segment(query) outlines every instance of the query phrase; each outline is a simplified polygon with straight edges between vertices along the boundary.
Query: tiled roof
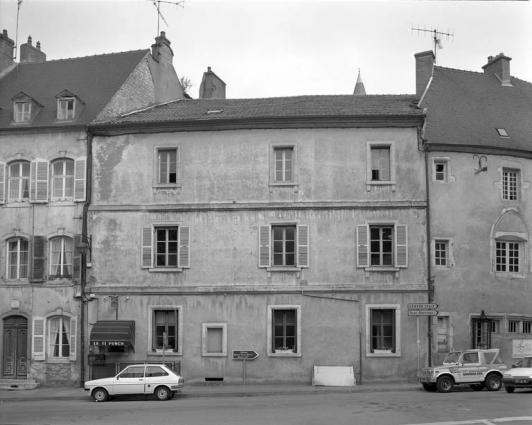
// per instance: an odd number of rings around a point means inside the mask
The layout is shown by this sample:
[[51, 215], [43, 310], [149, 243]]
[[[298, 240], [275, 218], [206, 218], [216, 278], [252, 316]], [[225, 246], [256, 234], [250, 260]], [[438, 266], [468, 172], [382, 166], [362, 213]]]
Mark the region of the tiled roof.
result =
[[[149, 50], [141, 50], [50, 61], [39, 63], [25, 63], [19, 64], [0, 81], [0, 128], [28, 128], [52, 125], [56, 118], [57, 110], [57, 102], [56, 95], [66, 90], [78, 96], [85, 104], [81, 114], [74, 124], [86, 124], [93, 120], [97, 115], [108, 103], [112, 97], [119, 89], [141, 60], [148, 54]], [[43, 107], [31, 123], [22, 125], [11, 125], [13, 117], [13, 105], [12, 98], [22, 91], [37, 101]]]
[[[500, 80], [495, 76], [486, 74], [439, 67], [435, 67], [431, 84], [420, 106], [427, 109], [427, 124], [425, 136], [429, 143], [486, 146], [515, 149], [532, 150], [532, 84], [512, 77], [513, 87], [502, 86]], [[508, 132], [509, 138], [500, 138], [496, 128], [503, 128]]]
[[307, 117], [374, 117], [399, 116], [410, 117], [421, 116], [423, 112], [416, 107], [418, 97], [411, 95], [374, 95], [364, 96], [342, 95], [319, 95], [317, 96], [306, 96], [284, 97], [252, 99], [185, 99], [156, 106], [134, 113], [129, 114], [113, 119], [110, 123], [122, 124], [129, 123], [170, 122], [195, 121], [239, 120], [266, 119], [285, 119]]

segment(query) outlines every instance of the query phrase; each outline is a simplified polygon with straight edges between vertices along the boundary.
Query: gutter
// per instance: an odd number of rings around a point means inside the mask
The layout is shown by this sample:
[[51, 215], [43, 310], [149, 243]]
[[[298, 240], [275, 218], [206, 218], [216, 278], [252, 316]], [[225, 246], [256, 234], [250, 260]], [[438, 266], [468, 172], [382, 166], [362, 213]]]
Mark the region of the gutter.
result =
[[[431, 241], [430, 200], [430, 183], [429, 179], [430, 173], [429, 154], [428, 156], [429, 149], [425, 139], [421, 136], [424, 148], [426, 191], [426, 224], [427, 246], [427, 287], [428, 303], [432, 303], [434, 294], [433, 287], [433, 282], [431, 262]], [[428, 366], [432, 367], [432, 316], [427, 316], [428, 332]]]

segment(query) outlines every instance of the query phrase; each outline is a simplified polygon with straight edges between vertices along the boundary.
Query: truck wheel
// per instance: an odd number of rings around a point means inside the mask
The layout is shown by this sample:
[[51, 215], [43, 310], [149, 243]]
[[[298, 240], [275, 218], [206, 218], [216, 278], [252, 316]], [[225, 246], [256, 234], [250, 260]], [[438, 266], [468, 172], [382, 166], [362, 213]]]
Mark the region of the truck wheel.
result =
[[487, 390], [490, 391], [499, 391], [502, 386], [502, 380], [500, 376], [496, 374], [493, 373], [488, 375], [485, 380], [485, 385]]
[[452, 391], [454, 387], [454, 383], [452, 378], [448, 376], [443, 376], [437, 379], [437, 388], [438, 392], [447, 393]]
[[422, 385], [425, 391], [429, 392], [433, 392], [437, 390], [436, 385], [437, 384], [431, 383], [422, 383]]
[[480, 391], [485, 388], [485, 384], [484, 383], [480, 383], [478, 384], [471, 384], [470, 387], [472, 389], [475, 391]]
[[505, 391], [508, 393], [513, 393], [515, 389], [515, 387], [509, 386], [505, 386]]

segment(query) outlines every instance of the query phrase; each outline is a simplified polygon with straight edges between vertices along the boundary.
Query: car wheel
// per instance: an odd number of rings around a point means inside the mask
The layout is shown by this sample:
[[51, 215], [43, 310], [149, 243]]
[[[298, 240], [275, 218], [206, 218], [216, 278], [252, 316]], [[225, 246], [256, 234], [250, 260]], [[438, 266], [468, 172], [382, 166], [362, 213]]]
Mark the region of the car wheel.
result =
[[429, 392], [433, 392], [437, 390], [436, 385], [437, 384], [431, 383], [422, 383], [422, 385], [425, 391]]
[[155, 393], [157, 399], [163, 401], [169, 399], [170, 397], [171, 392], [169, 391], [167, 387], [161, 386], [156, 388]]
[[98, 388], [93, 391], [92, 396], [95, 402], [104, 402], [108, 400], [109, 398], [108, 392], [104, 389], [102, 388]]
[[496, 374], [491, 374], [489, 375], [488, 375], [485, 381], [485, 385], [487, 390], [490, 391], [499, 391], [502, 386], [502, 380], [500, 376]]
[[472, 389], [475, 391], [480, 391], [485, 388], [485, 384], [483, 383], [479, 383], [481, 384], [471, 384], [470, 387]]
[[438, 392], [447, 393], [452, 391], [454, 387], [454, 383], [452, 378], [449, 376], [441, 376], [437, 381], [437, 388]]
[[505, 386], [505, 391], [508, 393], [513, 393], [515, 389], [515, 387], [509, 386]]

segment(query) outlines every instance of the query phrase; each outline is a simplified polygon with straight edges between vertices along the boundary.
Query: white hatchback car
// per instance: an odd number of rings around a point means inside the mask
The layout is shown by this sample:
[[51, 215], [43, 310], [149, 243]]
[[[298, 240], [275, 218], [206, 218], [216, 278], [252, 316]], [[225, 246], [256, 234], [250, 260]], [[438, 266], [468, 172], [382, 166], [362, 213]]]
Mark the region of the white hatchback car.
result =
[[84, 387], [85, 391], [89, 391], [89, 395], [97, 402], [103, 402], [117, 395], [133, 395], [140, 394], [149, 395], [154, 394], [158, 400], [166, 400], [172, 398], [178, 391], [184, 387], [184, 378], [180, 376], [166, 366], [159, 364], [145, 364], [141, 365], [132, 365], [127, 367], [114, 377], [99, 379], [85, 382]]
[[529, 356], [522, 359], [518, 364], [514, 366], [503, 374], [503, 379], [502, 379], [506, 392], [510, 393], [514, 392], [515, 388], [532, 388], [532, 356]]

